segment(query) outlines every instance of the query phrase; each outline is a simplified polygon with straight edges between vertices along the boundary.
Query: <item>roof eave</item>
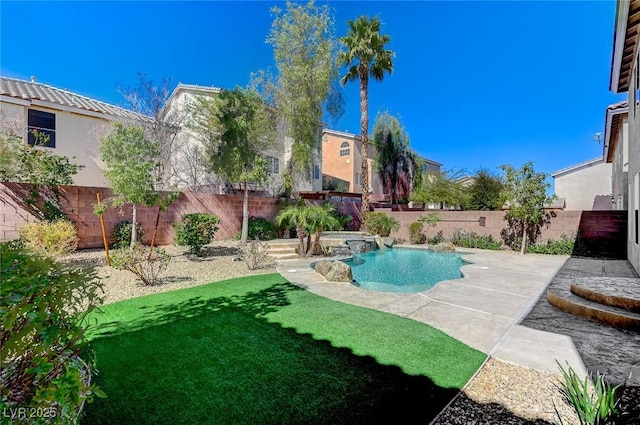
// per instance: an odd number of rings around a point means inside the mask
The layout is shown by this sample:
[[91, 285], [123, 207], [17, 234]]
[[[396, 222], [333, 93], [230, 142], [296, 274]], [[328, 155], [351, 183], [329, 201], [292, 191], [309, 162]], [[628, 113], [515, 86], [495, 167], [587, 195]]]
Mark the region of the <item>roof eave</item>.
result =
[[614, 27], [614, 40], [611, 70], [610, 85], [610, 91], [616, 93], [620, 93], [626, 89], [620, 86], [620, 77], [624, 47], [626, 39], [626, 30], [628, 22], [630, 4], [630, 0], [618, 0], [616, 7], [616, 15]]

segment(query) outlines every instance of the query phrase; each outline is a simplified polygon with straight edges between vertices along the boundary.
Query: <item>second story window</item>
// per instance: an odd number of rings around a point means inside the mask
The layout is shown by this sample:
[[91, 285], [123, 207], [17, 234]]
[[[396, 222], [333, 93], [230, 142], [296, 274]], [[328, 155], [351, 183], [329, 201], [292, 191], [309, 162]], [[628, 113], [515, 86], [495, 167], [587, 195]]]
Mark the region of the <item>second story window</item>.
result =
[[340, 156], [349, 156], [350, 154], [350, 146], [348, 142], [343, 142], [340, 147]]
[[[28, 109], [28, 143], [31, 145], [38, 145], [53, 148], [56, 146], [55, 134], [56, 130], [55, 119], [55, 114], [38, 110]], [[34, 132], [36, 132], [40, 135], [37, 138]]]
[[266, 157], [267, 163], [267, 170], [269, 174], [279, 174], [279, 158], [275, 157], [268, 156]]
[[360, 173], [355, 173], [355, 185], [361, 185]]
[[318, 165], [314, 165], [313, 176], [315, 180], [319, 180], [320, 178], [320, 167]]

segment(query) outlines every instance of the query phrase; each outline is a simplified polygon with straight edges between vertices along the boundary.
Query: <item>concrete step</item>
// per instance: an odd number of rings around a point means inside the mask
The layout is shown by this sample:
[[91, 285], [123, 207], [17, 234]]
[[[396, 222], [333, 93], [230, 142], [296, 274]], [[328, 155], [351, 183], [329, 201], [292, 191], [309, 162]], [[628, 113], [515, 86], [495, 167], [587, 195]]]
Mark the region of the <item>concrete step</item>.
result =
[[571, 292], [576, 295], [587, 300], [601, 304], [623, 309], [636, 313], [640, 313], [640, 278], [614, 277], [593, 277], [579, 279], [571, 283]]
[[640, 332], [640, 314], [623, 309], [590, 301], [578, 296], [571, 292], [570, 288], [566, 288], [558, 286], [547, 290], [547, 299], [551, 305], [568, 313], [607, 325], [636, 332]]
[[284, 253], [295, 253], [297, 248], [297, 244], [295, 247], [285, 246], [270, 246], [268, 250], [269, 253], [279, 254]]

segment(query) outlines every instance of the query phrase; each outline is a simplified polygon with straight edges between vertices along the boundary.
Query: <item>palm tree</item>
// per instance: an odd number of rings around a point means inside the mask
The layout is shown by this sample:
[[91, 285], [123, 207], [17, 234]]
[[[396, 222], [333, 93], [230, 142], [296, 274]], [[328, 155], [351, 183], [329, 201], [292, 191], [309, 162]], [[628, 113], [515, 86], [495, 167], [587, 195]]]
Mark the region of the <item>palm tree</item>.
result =
[[275, 218], [275, 225], [282, 227], [287, 227], [294, 226], [299, 240], [298, 253], [301, 256], [306, 253], [304, 241], [305, 233], [308, 227], [309, 221], [309, 207], [300, 201], [295, 204], [285, 207]]
[[313, 206], [309, 207], [309, 217], [308, 224], [310, 233], [315, 231], [315, 236], [311, 250], [311, 254], [321, 254], [322, 250], [319, 242], [323, 231], [326, 230], [333, 230], [339, 228], [340, 223], [336, 216], [336, 210], [332, 203], [327, 203], [322, 206]]
[[362, 215], [369, 210], [368, 153], [368, 84], [370, 76], [377, 81], [383, 81], [385, 72], [392, 73], [394, 52], [385, 49], [385, 45], [391, 40], [387, 34], [380, 34], [380, 21], [378, 17], [369, 18], [365, 16], [361, 16], [354, 21], [348, 21], [349, 28], [346, 36], [339, 39], [346, 48], [340, 55], [339, 60], [348, 70], [341, 80], [343, 87], [349, 81], [360, 80], [361, 120], [362, 166], [361, 176], [362, 194]]

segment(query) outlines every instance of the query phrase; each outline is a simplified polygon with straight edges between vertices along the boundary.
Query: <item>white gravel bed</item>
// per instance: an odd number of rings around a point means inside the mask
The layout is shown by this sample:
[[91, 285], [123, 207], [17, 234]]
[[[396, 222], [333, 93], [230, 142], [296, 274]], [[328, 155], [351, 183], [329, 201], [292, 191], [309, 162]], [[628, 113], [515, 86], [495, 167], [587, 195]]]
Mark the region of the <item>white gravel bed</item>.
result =
[[565, 425], [580, 424], [577, 416], [570, 406], [563, 400], [558, 387], [562, 379], [561, 375], [557, 375], [507, 363], [491, 358], [451, 405], [441, 413], [434, 423], [438, 425], [503, 424], [559, 424], [555, 409], [557, 408]]
[[233, 261], [237, 251], [238, 241], [216, 241], [204, 248], [205, 256], [197, 257], [186, 253], [188, 249], [171, 245], [161, 247], [172, 257], [168, 267], [160, 276], [158, 284], [151, 286], [143, 286], [141, 281], [131, 272], [106, 266], [104, 249], [83, 250], [78, 251], [60, 260], [64, 262], [94, 267], [104, 286], [105, 294], [105, 304], [145, 295], [176, 290], [228, 279], [252, 275], [272, 273], [276, 272], [275, 263], [272, 262], [256, 270], [249, 270], [244, 261]]

